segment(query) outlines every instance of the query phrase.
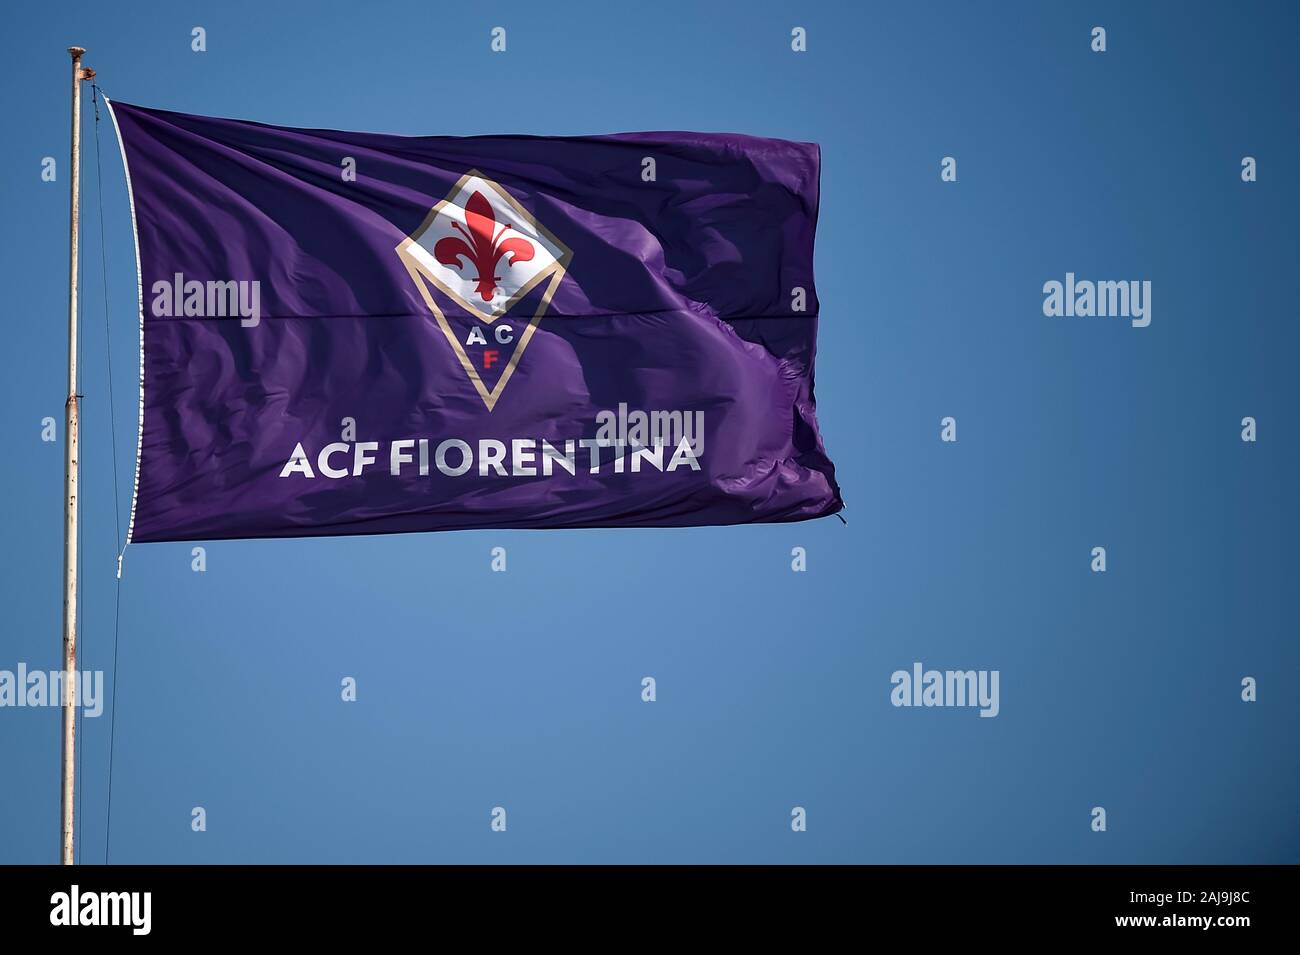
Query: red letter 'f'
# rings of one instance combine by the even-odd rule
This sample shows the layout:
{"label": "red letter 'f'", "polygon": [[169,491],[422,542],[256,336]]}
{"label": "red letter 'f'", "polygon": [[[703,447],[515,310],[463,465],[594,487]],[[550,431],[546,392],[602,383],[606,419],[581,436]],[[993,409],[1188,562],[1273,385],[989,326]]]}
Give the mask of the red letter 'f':
{"label": "red letter 'f'", "polygon": [[484,351],[483,356],[484,370],[489,369],[499,358],[499,351],[495,349],[488,349]]}

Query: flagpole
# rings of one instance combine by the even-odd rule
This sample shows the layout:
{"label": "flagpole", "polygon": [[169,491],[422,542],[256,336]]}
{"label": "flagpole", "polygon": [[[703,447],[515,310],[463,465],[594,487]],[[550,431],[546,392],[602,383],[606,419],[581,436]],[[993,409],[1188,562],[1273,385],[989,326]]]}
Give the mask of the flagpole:
{"label": "flagpole", "polygon": [[77,695],[77,636],[76,629],[78,524],[78,457],[79,423],[77,387],[77,315],[79,239],[80,82],[94,77],[94,70],[81,68],[82,47],[70,47],[68,51],[72,59],[72,109],[71,132],[68,389],[65,411],[64,549],[63,664],[61,802],[61,864],[74,864],[76,715]]}

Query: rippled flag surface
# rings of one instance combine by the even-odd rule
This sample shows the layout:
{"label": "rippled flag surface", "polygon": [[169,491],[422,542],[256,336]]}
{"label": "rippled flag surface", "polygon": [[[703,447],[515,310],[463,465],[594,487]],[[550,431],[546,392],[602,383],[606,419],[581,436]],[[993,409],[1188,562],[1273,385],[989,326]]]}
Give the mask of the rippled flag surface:
{"label": "rippled flag surface", "polygon": [[137,541],[337,535],[496,527],[672,526],[794,521],[834,514],[843,505],[814,415],[813,374],[818,306],[812,273],[820,158],[815,145],[735,135],[670,132],[583,137],[411,137],[288,128],[113,104],[132,199],[141,293],[142,391],[139,454],[130,536]]}

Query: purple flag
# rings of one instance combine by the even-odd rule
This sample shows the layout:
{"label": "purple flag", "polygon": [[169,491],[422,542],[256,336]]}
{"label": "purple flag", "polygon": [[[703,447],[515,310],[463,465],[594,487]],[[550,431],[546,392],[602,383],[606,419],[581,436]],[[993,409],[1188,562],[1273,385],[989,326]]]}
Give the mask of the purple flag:
{"label": "purple flag", "polygon": [[583,137],[410,137],[287,128],[114,104],[112,109],[126,164],[135,229],[141,300],[141,425],[131,541],[345,535],[497,527],[673,526],[794,521],[834,514],[843,504],[816,423],[813,378],[818,303],[813,281],[813,242],[818,207],[819,149],[814,145],[736,135],[669,132]]}

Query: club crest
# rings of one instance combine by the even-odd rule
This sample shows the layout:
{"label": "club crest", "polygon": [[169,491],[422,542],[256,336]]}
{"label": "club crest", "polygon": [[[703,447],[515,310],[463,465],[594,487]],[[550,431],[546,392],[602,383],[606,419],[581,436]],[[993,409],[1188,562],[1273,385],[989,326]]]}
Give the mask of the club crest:
{"label": "club crest", "polygon": [[[445,199],[435,205],[419,228],[398,245],[397,251],[487,409],[491,412],[517,365],[568,266],[572,253],[502,187],[472,170],[459,180]],[[528,318],[523,322],[511,314],[517,305]]]}

